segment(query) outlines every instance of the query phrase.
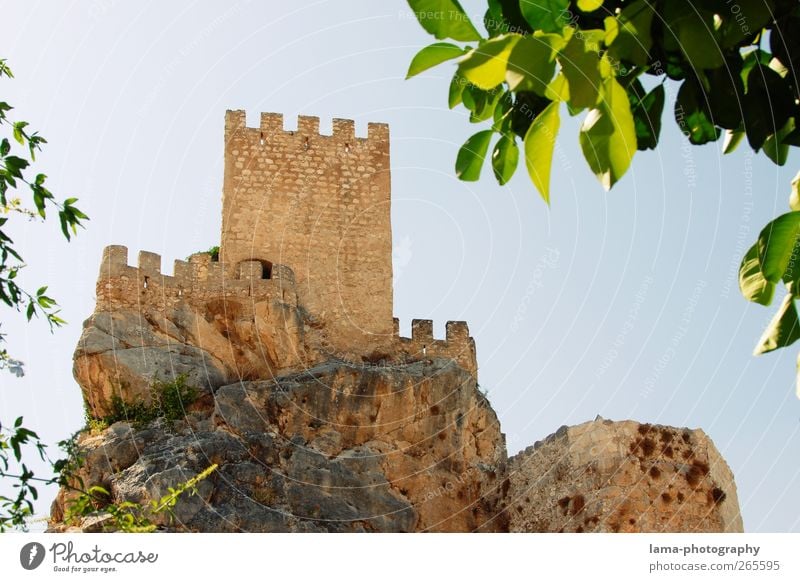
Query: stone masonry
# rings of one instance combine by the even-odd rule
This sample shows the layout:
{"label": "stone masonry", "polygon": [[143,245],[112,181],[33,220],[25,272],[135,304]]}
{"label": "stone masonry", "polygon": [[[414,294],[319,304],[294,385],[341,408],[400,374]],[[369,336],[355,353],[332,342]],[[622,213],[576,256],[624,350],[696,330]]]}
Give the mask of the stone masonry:
{"label": "stone masonry", "polygon": [[278,263],[291,266],[297,277],[299,296],[305,306],[328,324],[337,342],[375,344],[391,337],[393,300],[391,248],[389,130],[385,124],[370,123],[367,138],[356,137],[353,120],[334,119],[332,136],[319,135],[319,118],[299,116],[297,131],[284,131],[282,114],[261,114],[260,128],[247,128],[244,111],[230,111],[226,114],[221,259],[229,277],[235,277],[243,262],[262,261],[267,277],[270,265]]}

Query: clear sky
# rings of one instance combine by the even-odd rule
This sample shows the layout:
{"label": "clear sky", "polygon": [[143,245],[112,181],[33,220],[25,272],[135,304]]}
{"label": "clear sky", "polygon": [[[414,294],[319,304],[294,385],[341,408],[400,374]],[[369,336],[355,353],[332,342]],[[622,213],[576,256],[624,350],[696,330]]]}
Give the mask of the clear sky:
{"label": "clear sky", "polygon": [[[784,169],[742,148],[723,158],[718,144],[689,148],[668,116],[658,152],[637,153],[632,168],[611,193],[605,193],[584,163],[577,144],[578,119],[565,119],[554,164],[550,209],[539,198],[522,167],[508,187],[499,188],[488,170],[477,184],[458,182],[452,169],[458,148],[473,131],[463,112],[446,109],[449,65],[404,82],[409,59],[430,41],[402,0],[173,2],[101,0],[62,2],[0,1],[3,26],[0,54],[14,69],[17,79],[0,83],[0,96],[50,141],[39,162],[56,194],[77,196],[92,221],[73,243],[66,244],[52,225],[15,230],[15,237],[30,265],[23,278],[32,288],[47,283],[70,325],[51,335],[42,321],[29,325],[5,312],[2,325],[12,353],[27,364],[24,379],[0,374],[0,418],[8,421],[20,414],[52,444],[83,425],[81,393],[71,374],[71,356],[85,319],[91,314],[102,247],[111,243],[161,253],[164,264],[219,243],[224,110],[245,109],[253,126],[260,111],[284,112],[291,130],[296,114],[319,115],[325,132],[333,117],[354,118],[362,136],[369,120],[391,124],[395,311],[406,334],[412,318],[433,318],[437,337],[443,337],[446,320],[467,320],[477,343],[481,387],[487,390],[513,453],[565,425],[602,417],[703,428],[732,466],[747,531],[800,531],[800,404],[794,390],[796,348],[756,358],[750,352],[775,309],[747,303],[739,294],[736,275],[740,259],[766,221],[788,210],[788,185],[799,165],[795,152]],[[462,3],[478,22],[486,1]],[[54,492],[49,490],[37,510],[44,514]]]}

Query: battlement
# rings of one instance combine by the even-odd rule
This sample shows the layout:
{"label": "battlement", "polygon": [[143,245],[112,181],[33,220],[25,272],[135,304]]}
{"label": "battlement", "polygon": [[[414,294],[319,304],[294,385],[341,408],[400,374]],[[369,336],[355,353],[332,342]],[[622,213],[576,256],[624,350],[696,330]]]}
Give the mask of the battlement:
{"label": "battlement", "polygon": [[193,254],[188,261],[174,260],[173,275],[162,274],[161,269],[161,255],[140,250],[136,267],[128,265],[128,247],[113,244],[104,249],[97,286],[98,306],[111,308],[130,307],[147,303],[162,307],[170,303],[233,296],[260,300],[275,295],[282,295],[287,302],[296,304],[295,276],[291,268],[284,265],[265,264],[261,261],[243,261],[238,264],[233,278],[226,276],[226,270],[221,263],[212,260],[208,253]]}
{"label": "battlement", "polygon": [[249,137],[253,142],[257,141],[263,145],[269,141],[282,138],[305,138],[310,141],[302,143],[311,145],[312,141],[337,142],[353,146],[375,142],[388,143],[389,139],[389,128],[387,124],[368,122],[367,137],[356,137],[355,132],[355,124],[354,120],[333,118],[332,123],[332,135],[325,135],[320,133],[320,118],[312,116],[298,116],[297,130],[293,131],[284,129],[284,115],[277,113],[261,113],[259,127],[246,127],[246,112],[241,110],[230,111],[226,111],[225,126],[226,141],[236,135]]}
{"label": "battlement", "polygon": [[477,377],[477,370],[476,351],[474,339],[470,335],[468,324],[463,321],[447,321],[446,326],[446,334],[445,339],[435,339],[433,332],[433,321],[424,319],[413,319],[411,327],[411,338],[401,337],[399,330],[399,318],[393,318],[394,335],[394,343],[399,351],[410,359],[433,358],[449,358],[454,360]]}

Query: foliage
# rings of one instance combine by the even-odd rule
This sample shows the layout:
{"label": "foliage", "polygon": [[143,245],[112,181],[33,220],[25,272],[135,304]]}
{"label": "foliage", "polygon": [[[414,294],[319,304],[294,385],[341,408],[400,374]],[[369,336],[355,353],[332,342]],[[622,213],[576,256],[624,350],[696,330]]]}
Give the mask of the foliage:
{"label": "foliage", "polygon": [[0,495],[0,532],[13,528],[25,528],[26,520],[33,514],[33,503],[38,497],[38,492],[33,483],[40,480],[35,478],[34,473],[28,468],[23,460],[23,446],[28,445],[34,446],[42,460],[46,459],[45,446],[36,433],[24,427],[22,417],[18,417],[11,428],[0,425],[0,478],[14,480],[13,487],[16,491],[16,496],[12,498]]}
{"label": "foliage", "polygon": [[[33,174],[32,167],[36,155],[47,141],[35,131],[31,132],[27,122],[14,120],[8,116],[13,109],[8,103],[0,101],[0,127],[7,135],[0,134],[0,289],[0,300],[9,307],[24,312],[28,321],[41,314],[53,329],[66,323],[58,316],[57,304],[47,293],[48,286],[41,286],[34,291],[28,291],[19,285],[17,277],[25,264],[19,250],[8,234],[9,222],[14,215],[32,221],[45,221],[49,210],[56,210],[61,230],[66,239],[70,240],[87,216],[75,206],[76,198],[68,198],[58,203],[53,193],[45,185],[47,177],[44,173]],[[23,365],[3,348],[0,352],[0,368],[6,368],[18,376],[23,375]],[[18,188],[27,187],[30,191],[33,207],[26,206],[17,194]],[[0,78],[13,78],[12,73],[5,60],[0,59]],[[0,341],[4,341],[4,336],[0,333]]]}
{"label": "foliage", "polygon": [[[495,177],[501,185],[507,183],[520,163],[517,139],[521,139],[528,175],[544,200],[549,203],[551,166],[562,112],[584,115],[579,134],[580,147],[591,170],[607,190],[620,180],[628,169],[636,151],[655,149],[659,142],[663,116],[667,107],[688,142],[699,145],[719,140],[724,134],[723,153],[731,153],[744,139],[754,151],[761,151],[776,164],[785,165],[791,146],[800,146],[800,89],[798,69],[800,62],[800,2],[794,0],[700,0],[693,2],[627,0],[488,0],[483,23],[486,33],[480,35],[457,0],[407,0],[421,25],[440,42],[422,49],[411,62],[409,78],[442,63],[455,61],[457,66],[448,91],[448,107],[464,106],[471,122],[490,125],[469,138],[457,155],[456,175],[463,180],[478,180],[489,150]],[[793,299],[800,297],[798,250],[800,246],[800,173],[793,183],[790,212],[769,223],[743,259],[740,271],[740,288],[747,299],[767,306],[772,300],[775,286],[782,281],[790,291],[755,350],[759,354],[789,345],[800,338],[800,323]]]}
{"label": "foliage", "polygon": [[[516,166],[514,145],[518,137],[535,156],[526,156],[528,170],[543,199],[549,200],[549,172],[556,139],[558,111],[563,103],[571,116],[586,112],[579,138],[587,163],[607,190],[625,174],[636,151],[657,147],[666,95],[663,84],[669,79],[680,83],[672,109],[683,134],[695,145],[717,140],[725,133],[730,144],[736,144],[745,136],[753,149],[761,150],[775,162],[783,165],[790,145],[800,145],[798,89],[792,69],[800,57],[800,44],[788,33],[800,27],[800,7],[796,0],[703,0],[689,4],[674,2],[654,3],[644,0],[489,0],[484,22],[486,37],[480,35],[458,2],[408,1],[421,25],[438,39],[473,42],[476,46],[439,42],[422,49],[412,60],[409,77],[442,63],[458,58],[449,98],[451,108],[462,104],[474,123],[489,121],[492,126],[469,139],[482,147],[472,148],[469,140],[460,153],[456,173],[464,180],[477,180],[491,135],[500,136],[491,159],[505,170],[496,175],[502,185]],[[554,126],[556,130],[546,136],[529,128]]]}
{"label": "foliage", "polygon": [[116,422],[123,421],[131,422],[137,425],[144,425],[158,418],[163,418],[169,421],[179,420],[185,416],[185,408],[197,399],[198,393],[196,388],[187,384],[188,376],[184,373],[176,376],[172,381],[166,382],[155,378],[150,389],[150,402],[148,403],[142,401],[126,402],[116,394],[112,398],[111,406],[112,410],[111,414],[99,420],[97,426],[110,425]]}
{"label": "foliage", "polygon": [[111,496],[107,489],[96,485],[81,493],[69,504],[64,520],[66,524],[78,524],[83,518],[96,515],[108,518],[103,523],[103,530],[130,533],[147,533],[155,531],[157,527],[152,520],[161,515],[166,515],[169,523],[174,523],[174,509],[181,496],[187,493],[191,495],[197,494],[197,485],[203,480],[207,478],[218,468],[218,464],[213,464],[197,475],[175,487],[169,487],[167,494],[156,500],[151,500],[146,506],[128,501],[117,503],[110,502]]}
{"label": "foliage", "polygon": [[[776,218],[763,228],[756,243],[749,249],[740,266],[739,280],[742,293],[748,300],[764,305],[771,304],[776,286],[782,282],[787,290],[779,309],[765,330],[754,351],[757,356],[790,345],[800,338],[800,322],[794,301],[800,297],[800,215],[800,172],[793,181],[789,204],[791,211]],[[798,379],[798,395],[800,398],[800,373]]]}
{"label": "foliage", "polygon": [[[69,241],[88,217],[75,206],[76,198],[68,198],[59,202],[46,185],[47,175],[33,172],[33,165],[46,139],[30,128],[28,122],[13,119],[10,114],[14,107],[0,100],[0,302],[15,310],[23,312],[28,322],[35,316],[43,316],[52,329],[66,323],[59,316],[56,301],[47,294],[48,286],[41,286],[33,292],[20,286],[18,275],[26,265],[19,249],[9,235],[12,217],[44,223],[52,211],[56,213],[62,234]],[[25,528],[39,493],[33,483],[55,483],[60,477],[45,479],[35,477],[23,459],[26,446],[33,446],[41,460],[48,461],[44,444],[35,432],[23,426],[23,417],[18,417],[11,428],[0,425],[0,478],[12,482],[17,495],[13,498],[0,496],[0,531],[12,528]],[[23,363],[10,355],[4,346],[0,351],[0,369],[5,369],[19,377],[24,375]],[[0,58],[0,78],[12,79],[13,75],[6,61]],[[19,193],[19,189],[28,189],[32,205],[25,205]],[[0,333],[0,342],[5,342],[5,335]],[[56,462],[57,472],[64,466]]]}

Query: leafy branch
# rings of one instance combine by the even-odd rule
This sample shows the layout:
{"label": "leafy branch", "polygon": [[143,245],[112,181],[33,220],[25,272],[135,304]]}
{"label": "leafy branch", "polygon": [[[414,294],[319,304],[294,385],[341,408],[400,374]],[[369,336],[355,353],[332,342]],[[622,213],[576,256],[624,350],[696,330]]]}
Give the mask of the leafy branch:
{"label": "leafy branch", "polygon": [[[0,127],[5,128],[12,138],[2,137],[0,143],[0,300],[9,307],[24,312],[28,322],[35,316],[43,315],[52,329],[66,323],[59,315],[56,301],[47,294],[48,286],[40,286],[34,293],[18,285],[18,275],[25,266],[24,260],[7,231],[10,218],[14,215],[23,216],[29,220],[46,221],[49,211],[56,211],[62,235],[69,241],[88,218],[76,205],[77,198],[67,198],[59,202],[46,185],[47,176],[42,173],[31,174],[31,165],[47,140],[36,132],[30,131],[28,122],[11,120],[9,113],[14,107],[0,100]],[[23,375],[22,363],[9,355],[4,347],[0,352],[0,368],[7,368],[17,375]],[[0,77],[13,78],[13,74],[6,61],[0,58]],[[26,206],[17,194],[23,186],[30,191],[31,207]],[[23,150],[15,153],[12,143]],[[6,337],[0,333],[0,342]]]}
{"label": "leafy branch", "polygon": [[[521,139],[526,169],[536,189],[549,205],[552,162],[563,109],[571,116],[585,113],[578,138],[586,162],[606,190],[611,189],[626,173],[636,152],[658,147],[666,101],[674,95],[673,116],[681,132],[691,144],[700,145],[724,139],[721,152],[730,154],[744,141],[778,165],[787,163],[790,148],[800,146],[800,39],[800,3],[796,0],[709,0],[687,2],[640,0],[488,0],[484,19],[485,35],[479,32],[457,0],[407,0],[421,26],[439,41],[420,50],[409,64],[408,79],[436,66],[456,62],[455,71],[447,94],[450,109],[462,106],[468,111],[470,123],[489,123],[489,127],[473,134],[459,150],[454,170],[461,180],[477,181],[488,156],[499,185],[507,184],[519,164]],[[800,339],[800,319],[794,303],[800,296],[800,174],[794,180],[789,212],[770,222],[744,257],[740,269],[740,287],[746,299],[768,306],[779,283],[784,283],[789,291],[756,348],[756,355],[787,346]],[[800,356],[798,360],[798,393],[800,397]]]}

